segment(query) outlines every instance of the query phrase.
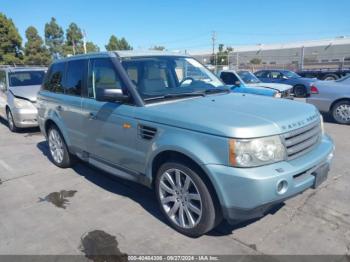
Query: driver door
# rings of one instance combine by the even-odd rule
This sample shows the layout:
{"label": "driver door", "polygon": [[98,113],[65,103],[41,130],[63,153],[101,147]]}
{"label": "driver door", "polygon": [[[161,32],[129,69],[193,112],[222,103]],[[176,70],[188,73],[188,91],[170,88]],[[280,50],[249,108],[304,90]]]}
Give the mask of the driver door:
{"label": "driver door", "polygon": [[83,99],[83,128],[86,134],[84,151],[88,153],[89,161],[93,164],[112,173],[117,173],[112,170],[118,169],[135,172],[135,159],[138,155],[135,149],[135,142],[137,135],[137,123],[133,117],[134,109],[134,105],[124,104],[118,101],[112,102],[96,101],[96,90],[100,88],[109,89],[122,89],[123,85],[113,64],[109,58],[97,58],[89,60],[89,64],[87,89],[87,93]]}

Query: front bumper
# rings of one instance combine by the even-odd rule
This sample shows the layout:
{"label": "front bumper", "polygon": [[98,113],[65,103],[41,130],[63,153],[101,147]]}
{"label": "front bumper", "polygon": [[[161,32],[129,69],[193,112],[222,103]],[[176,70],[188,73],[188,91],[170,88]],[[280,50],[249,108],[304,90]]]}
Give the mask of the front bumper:
{"label": "front bumper", "polygon": [[[289,161],[285,161],[265,166],[250,168],[237,168],[220,165],[205,165],[218,196],[222,209],[224,217],[229,221],[244,220],[262,216],[274,205],[294,196],[313,186],[315,182],[315,173],[322,167],[329,166],[333,157],[334,145],[332,140],[328,136],[324,136],[321,143],[315,149],[299,158]],[[286,190],[278,191],[278,185],[282,180],[288,184]],[[327,174],[329,169],[326,169]]]}
{"label": "front bumper", "polygon": [[14,120],[16,127],[23,128],[37,127],[38,126],[37,115],[38,112],[36,108],[24,109],[16,109],[16,108],[11,110]]}

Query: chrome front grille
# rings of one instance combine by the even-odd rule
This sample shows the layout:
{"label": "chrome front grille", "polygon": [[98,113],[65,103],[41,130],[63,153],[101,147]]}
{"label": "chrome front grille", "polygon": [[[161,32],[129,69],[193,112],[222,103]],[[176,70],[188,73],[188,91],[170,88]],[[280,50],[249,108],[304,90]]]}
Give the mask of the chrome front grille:
{"label": "chrome front grille", "polygon": [[322,134],[321,125],[322,124],[318,121],[293,131],[283,134],[282,135],[283,142],[286,148],[288,161],[301,156],[312,150],[321,140]]}

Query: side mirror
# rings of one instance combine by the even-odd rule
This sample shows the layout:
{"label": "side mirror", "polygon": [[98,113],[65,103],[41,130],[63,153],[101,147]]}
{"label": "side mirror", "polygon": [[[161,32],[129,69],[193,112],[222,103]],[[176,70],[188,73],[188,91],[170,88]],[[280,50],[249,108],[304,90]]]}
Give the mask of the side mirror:
{"label": "side mirror", "polygon": [[129,100],[129,96],[128,95],[124,95],[122,90],[120,89],[109,89],[97,88],[96,91],[96,99],[97,101],[106,102],[117,102],[115,101],[125,102]]}
{"label": "side mirror", "polygon": [[241,86],[241,83],[238,79],[236,82],[235,80],[234,86],[237,87]]}
{"label": "side mirror", "polygon": [[283,81],[284,80],[288,80],[288,77],[286,76],[282,76]]}

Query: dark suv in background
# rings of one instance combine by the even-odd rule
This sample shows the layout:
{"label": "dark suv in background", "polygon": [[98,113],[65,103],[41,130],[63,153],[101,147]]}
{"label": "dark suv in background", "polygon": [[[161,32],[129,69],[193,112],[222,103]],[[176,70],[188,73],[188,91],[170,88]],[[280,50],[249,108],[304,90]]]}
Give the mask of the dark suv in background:
{"label": "dark suv in background", "polygon": [[311,92],[311,87],[313,82],[317,81],[317,79],[308,78],[304,78],[295,73],[295,72],[287,70],[261,70],[256,72],[255,73],[256,77],[258,77],[262,82],[269,83],[278,83],[287,84],[293,86],[293,92],[295,97],[306,97],[310,96]]}

